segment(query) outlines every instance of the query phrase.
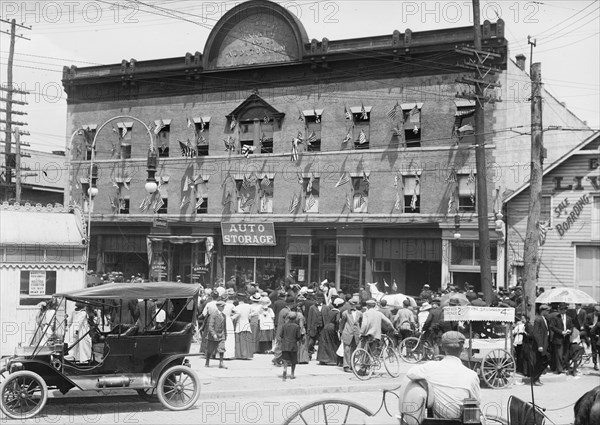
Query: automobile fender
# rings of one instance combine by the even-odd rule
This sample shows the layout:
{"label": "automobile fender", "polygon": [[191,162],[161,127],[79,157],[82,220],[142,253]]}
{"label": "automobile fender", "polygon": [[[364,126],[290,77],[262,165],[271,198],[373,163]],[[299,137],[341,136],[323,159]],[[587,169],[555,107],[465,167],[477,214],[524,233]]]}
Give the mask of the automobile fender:
{"label": "automobile fender", "polygon": [[163,371],[169,367],[183,364],[186,357],[202,356],[200,353],[181,353],[168,356],[155,366],[151,373],[151,378],[153,386],[157,383],[159,378]]}
{"label": "automobile fender", "polygon": [[28,359],[20,359],[17,361],[23,365],[19,370],[25,370],[33,372],[39,375],[49,387],[57,387],[63,394],[73,387],[80,388],[76,383],[66,376],[63,372],[56,369],[49,364],[38,360]]}

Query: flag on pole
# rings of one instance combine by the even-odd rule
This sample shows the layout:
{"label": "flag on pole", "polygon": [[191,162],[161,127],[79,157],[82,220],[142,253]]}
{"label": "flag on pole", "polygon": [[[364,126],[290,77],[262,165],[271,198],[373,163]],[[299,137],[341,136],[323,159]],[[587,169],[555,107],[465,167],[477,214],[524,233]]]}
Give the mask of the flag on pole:
{"label": "flag on pole", "polygon": [[338,181],[335,186],[336,188],[347,183],[351,180],[351,176],[346,172],[344,171],[340,177]]}
{"label": "flag on pole", "polygon": [[347,192],[346,195],[346,205],[348,208],[351,213],[352,211],[352,203],[350,198]]}
{"label": "flag on pole", "polygon": [[346,135],[342,142],[342,144],[346,144],[347,142],[351,140],[351,135],[352,127],[350,127],[347,131]]}
{"label": "flag on pole", "polygon": [[352,116],[350,111],[345,105],[344,110],[344,114],[346,119],[348,120],[352,119]]}
{"label": "flag on pole", "polygon": [[320,115],[318,115],[316,109],[313,110],[313,111],[315,118],[315,123],[319,123],[321,122]]}
{"label": "flag on pole", "polygon": [[140,208],[141,211],[144,212],[149,208],[151,203],[150,201],[150,197],[148,196],[146,196],[141,203],[139,208]]}
{"label": "flag on pole", "polygon": [[197,210],[204,204],[205,198],[203,197],[198,197],[195,205],[195,209]]}
{"label": "flag on pole", "polygon": [[363,144],[367,142],[366,134],[365,134],[364,130],[361,129],[359,136],[357,140],[358,140],[359,144]]}
{"label": "flag on pole", "polygon": [[155,128],[154,129],[154,134],[157,135],[159,134],[162,129],[164,129],[165,125],[162,119],[160,120],[159,120]]}
{"label": "flag on pole", "polygon": [[418,122],[420,122],[415,118],[421,118],[416,116],[419,115],[420,111],[417,104],[415,104],[415,106],[409,111],[409,115],[410,121],[411,123]]}
{"label": "flag on pole", "polygon": [[125,136],[128,132],[128,128],[123,124],[121,128],[121,133],[120,137],[122,138],[126,137]]}
{"label": "flag on pole", "polygon": [[316,135],[314,131],[312,131],[307,140],[307,142],[310,146],[310,144],[317,141],[317,139]]}
{"label": "flag on pole", "polygon": [[232,130],[236,127],[237,123],[236,119],[234,118],[236,117],[232,117],[231,120],[230,126],[230,130]]}
{"label": "flag on pole", "polygon": [[191,147],[184,143],[178,140],[179,146],[180,146],[181,154],[184,157],[190,157],[191,155]]}
{"label": "flag on pole", "polygon": [[190,118],[187,118],[187,126],[188,128],[192,127],[194,123],[193,122]]}
{"label": "flag on pole", "polygon": [[292,142],[292,146],[291,161],[294,162],[298,161],[299,157],[298,152],[298,147],[299,139],[295,138]]}
{"label": "flag on pole", "polygon": [[309,210],[313,208],[316,202],[316,200],[312,194],[312,192],[307,199],[307,210]]}
{"label": "flag on pole", "polygon": [[289,213],[291,214],[295,212],[299,204],[299,200],[297,195],[295,194],[294,194],[289,207]]}
{"label": "flag on pole", "polygon": [[271,182],[267,175],[265,175],[261,181],[261,186],[263,187],[267,187],[271,185]]}
{"label": "flag on pole", "polygon": [[368,118],[368,114],[364,106],[364,104],[361,104],[361,120],[367,120]]}
{"label": "flag on pole", "polygon": [[[153,208],[154,212],[157,213],[161,209],[164,204],[164,202],[162,196],[159,194]],[[158,193],[160,192],[155,192]]]}
{"label": "flag on pole", "polygon": [[388,111],[387,115],[391,120],[395,120],[397,117],[397,110],[399,106],[398,100],[395,105]]}
{"label": "flag on pole", "polygon": [[254,151],[256,148],[255,146],[249,145],[243,145],[242,148],[241,153],[247,158],[249,158],[249,155],[254,152]]}

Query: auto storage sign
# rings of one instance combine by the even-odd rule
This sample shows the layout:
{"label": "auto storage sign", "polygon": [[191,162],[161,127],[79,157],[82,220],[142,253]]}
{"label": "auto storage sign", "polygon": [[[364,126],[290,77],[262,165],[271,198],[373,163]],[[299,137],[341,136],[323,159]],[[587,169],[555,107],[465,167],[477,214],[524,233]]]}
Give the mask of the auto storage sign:
{"label": "auto storage sign", "polygon": [[224,245],[247,246],[276,246],[276,241],[273,223],[221,223],[222,236]]}

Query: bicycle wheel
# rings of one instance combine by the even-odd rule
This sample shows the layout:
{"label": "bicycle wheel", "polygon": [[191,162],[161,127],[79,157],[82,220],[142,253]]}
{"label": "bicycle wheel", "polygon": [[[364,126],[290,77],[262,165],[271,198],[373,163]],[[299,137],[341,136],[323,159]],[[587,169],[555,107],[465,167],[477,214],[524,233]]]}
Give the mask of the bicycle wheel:
{"label": "bicycle wheel", "polygon": [[372,376],[374,368],[374,360],[367,350],[361,348],[357,348],[353,353],[351,357],[351,367],[354,374],[358,379],[363,380],[368,380]]}
{"label": "bicycle wheel", "polygon": [[422,354],[421,350],[419,346],[419,339],[415,337],[409,337],[402,340],[399,347],[399,354],[402,359],[406,362],[411,363],[416,363],[422,360]]}
{"label": "bicycle wheel", "polygon": [[395,378],[400,375],[400,361],[398,355],[394,349],[390,345],[386,345],[384,349],[382,354],[381,354],[383,361],[384,366],[389,375]]}
{"label": "bicycle wheel", "polygon": [[338,424],[342,425],[364,423],[364,418],[373,416],[373,413],[364,407],[351,401],[334,399],[330,399],[310,403],[300,408],[284,421],[284,425],[299,424],[307,425],[328,424]]}
{"label": "bicycle wheel", "polygon": [[435,356],[435,354],[434,349],[430,342],[426,341],[424,341],[423,340],[421,349],[423,356],[423,360],[427,361],[434,360]]}

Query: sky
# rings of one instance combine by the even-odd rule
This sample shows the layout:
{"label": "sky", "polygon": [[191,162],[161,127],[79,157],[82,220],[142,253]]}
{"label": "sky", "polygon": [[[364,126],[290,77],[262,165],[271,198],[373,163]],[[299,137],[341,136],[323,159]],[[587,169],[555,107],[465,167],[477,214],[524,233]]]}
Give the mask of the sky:
{"label": "sky", "polygon": [[[182,0],[106,1],[17,1],[3,0],[0,4],[1,19],[13,19],[31,29],[18,28],[17,33],[31,40],[16,39],[13,82],[19,89],[31,92],[25,97],[16,96],[29,104],[13,108],[29,113],[24,117],[12,117],[27,122],[30,135],[22,138],[36,150],[64,150],[70,136],[66,134],[66,96],[61,83],[63,66],[87,66],[119,63],[124,59],[145,60],[184,56],[188,52],[202,51],[210,31],[221,16],[240,2]],[[481,0],[481,18],[495,22],[500,16],[506,23],[505,35],[508,40],[511,58],[522,52],[530,60],[529,34],[537,42],[533,52],[534,62],[542,63],[542,78],[546,88],[575,114],[597,130],[600,126],[600,1],[487,1]],[[300,19],[310,38],[334,40],[391,34],[396,29],[403,33],[408,28],[419,31],[472,25],[472,2],[466,0],[442,1],[358,0],[324,1],[277,1]],[[9,42],[9,25],[0,23],[0,81],[5,87]]]}

